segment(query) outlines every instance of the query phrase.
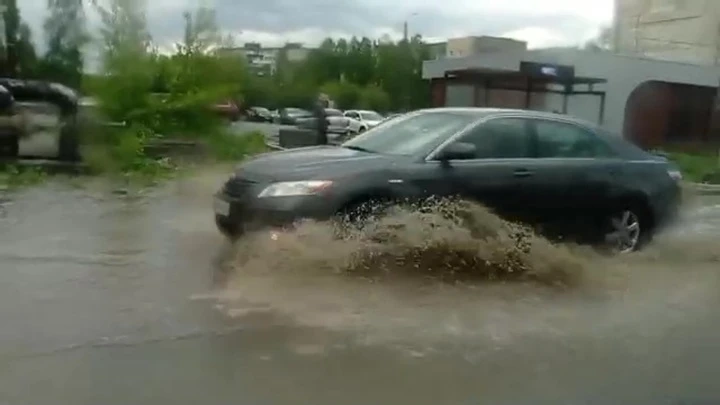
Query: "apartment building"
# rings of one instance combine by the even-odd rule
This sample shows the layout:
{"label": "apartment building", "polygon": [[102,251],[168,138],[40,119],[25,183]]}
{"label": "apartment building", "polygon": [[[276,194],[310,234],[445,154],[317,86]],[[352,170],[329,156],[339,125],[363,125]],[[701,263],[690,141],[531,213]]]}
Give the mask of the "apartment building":
{"label": "apartment building", "polygon": [[446,49],[446,57],[464,57],[486,53],[502,51],[502,52],[517,51],[523,51],[527,49],[527,43],[508,38],[487,36],[468,36],[448,39]]}
{"label": "apartment building", "polygon": [[615,0],[614,47],[617,53],[671,61],[705,65],[720,65],[720,1],[716,0]]}
{"label": "apartment building", "polygon": [[523,51],[527,49],[527,43],[508,38],[487,36],[469,36],[463,37],[451,38],[446,41],[433,43],[428,44],[430,52],[431,59],[454,58],[466,57],[483,53],[500,51],[504,52],[511,51]]}
{"label": "apartment building", "polygon": [[283,53],[288,61],[293,62],[298,62],[303,61],[307,57],[311,50],[298,43],[288,43],[281,47],[263,47],[260,43],[254,42],[249,42],[240,47],[223,49],[222,52],[242,57],[253,71],[259,75],[272,75],[276,70],[278,60]]}

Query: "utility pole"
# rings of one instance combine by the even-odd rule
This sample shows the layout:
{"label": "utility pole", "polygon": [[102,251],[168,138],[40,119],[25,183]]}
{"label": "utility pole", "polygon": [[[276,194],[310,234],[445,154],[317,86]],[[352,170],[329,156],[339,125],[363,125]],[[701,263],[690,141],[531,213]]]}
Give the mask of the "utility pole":
{"label": "utility pole", "polygon": [[407,16],[403,22],[403,39],[406,43],[407,42],[409,41],[409,37],[408,20],[413,17],[418,15],[418,12],[413,12]]}

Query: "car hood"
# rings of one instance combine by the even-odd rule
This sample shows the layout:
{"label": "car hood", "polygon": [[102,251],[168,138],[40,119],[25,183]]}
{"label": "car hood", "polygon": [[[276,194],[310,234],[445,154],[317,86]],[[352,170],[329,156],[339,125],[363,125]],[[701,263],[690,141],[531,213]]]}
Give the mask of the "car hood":
{"label": "car hood", "polygon": [[242,163],[236,168],[235,175],[261,181],[288,181],[318,178],[334,178],[365,171],[375,170],[391,164],[391,160],[384,155],[353,150],[336,146],[314,146],[264,154]]}
{"label": "car hood", "polygon": [[383,121],[373,120],[367,120],[366,123],[371,126],[375,126],[381,123]]}

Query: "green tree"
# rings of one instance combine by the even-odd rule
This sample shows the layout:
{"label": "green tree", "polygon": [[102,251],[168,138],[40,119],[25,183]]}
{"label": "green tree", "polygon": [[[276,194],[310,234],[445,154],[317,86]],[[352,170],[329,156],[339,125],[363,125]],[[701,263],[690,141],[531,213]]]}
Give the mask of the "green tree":
{"label": "green tree", "polygon": [[81,84],[84,64],[83,57],[83,48],[89,40],[85,25],[85,14],[82,0],[47,0],[49,14],[44,25],[45,34],[48,48],[43,60],[43,74],[48,78],[76,87]]}
{"label": "green tree", "polygon": [[97,96],[104,111],[111,120],[133,122],[145,114],[152,100],[148,96],[156,78],[154,68],[156,61],[155,55],[150,51],[151,39],[146,25],[144,0],[108,0],[104,5],[96,0],[95,5],[101,18],[100,41],[103,78]]}
{"label": "green tree", "polygon": [[17,71],[19,77],[34,78],[38,76],[40,72],[37,54],[32,37],[32,33],[30,28],[26,23],[21,23],[18,32],[18,39],[16,47],[18,64]]}
{"label": "green tree", "polygon": [[2,51],[0,57],[0,66],[1,74],[12,77],[32,77],[36,76],[38,71],[37,56],[30,27],[22,21],[17,4],[17,0],[4,0],[2,3],[4,10],[2,17],[3,21],[4,32],[0,36],[4,37],[5,41],[0,41],[0,47]]}
{"label": "green tree", "polygon": [[365,86],[371,84],[374,80],[376,68],[376,61],[372,41],[368,38],[358,39],[354,37],[350,41],[348,53],[343,56],[345,60],[344,67],[344,79],[348,80],[361,86]]}
{"label": "green tree", "polygon": [[13,77],[18,74],[19,66],[18,47],[21,21],[18,7],[17,6],[17,0],[4,0],[3,4],[4,8],[3,17],[4,35],[5,41],[3,67],[3,74],[9,76]]}
{"label": "green tree", "polygon": [[429,86],[421,77],[422,62],[426,56],[426,48],[420,37],[416,37],[408,41],[401,41],[397,43],[381,43],[377,45],[377,61],[376,82],[390,97],[390,103],[393,109],[405,110],[418,108],[425,105],[429,97]]}
{"label": "green tree", "polygon": [[146,5],[145,0],[108,0],[104,3],[99,0],[93,0],[101,19],[100,36],[100,43],[103,63],[106,69],[115,70],[119,68],[123,68],[135,58],[140,58],[139,63],[147,58],[151,49],[151,37],[148,30],[146,20]]}
{"label": "green tree", "polygon": [[609,51],[613,48],[614,34],[613,27],[607,26],[601,29],[597,37],[590,40],[585,43],[583,47],[585,50],[598,51]]}
{"label": "green tree", "polygon": [[299,70],[299,76],[311,83],[318,86],[323,83],[341,80],[343,60],[341,56],[344,47],[343,40],[336,42],[331,38],[326,38],[320,46],[320,47],[309,53],[306,60]]}
{"label": "green tree", "polygon": [[227,48],[232,46],[232,37],[228,36],[224,36],[217,23],[216,9],[205,5],[200,5],[194,12],[186,11],[183,16],[185,24],[184,31],[183,43],[178,45],[178,53],[185,54],[204,54],[220,48]]}
{"label": "green tree", "polygon": [[331,99],[335,101],[337,107],[341,109],[350,109],[358,106],[359,104],[361,93],[361,88],[356,84],[346,81],[334,82],[327,83],[320,88],[322,92],[330,96]]}
{"label": "green tree", "polygon": [[420,36],[394,43],[389,37],[375,42],[368,38],[335,39],[327,37],[317,49],[310,52],[303,62],[292,64],[287,61],[283,51],[279,53],[276,74],[272,82],[253,78],[248,82],[245,92],[247,100],[270,103],[269,97],[263,97],[262,93],[273,94],[274,105],[302,107],[312,102],[318,91],[327,92],[340,108],[370,108],[382,111],[413,109],[427,106],[430,101],[430,84],[421,78],[422,62],[430,58],[429,49]]}
{"label": "green tree", "polygon": [[358,106],[363,109],[367,109],[382,112],[386,112],[390,110],[391,106],[391,100],[388,94],[383,89],[376,85],[370,85],[360,90],[359,104]]}

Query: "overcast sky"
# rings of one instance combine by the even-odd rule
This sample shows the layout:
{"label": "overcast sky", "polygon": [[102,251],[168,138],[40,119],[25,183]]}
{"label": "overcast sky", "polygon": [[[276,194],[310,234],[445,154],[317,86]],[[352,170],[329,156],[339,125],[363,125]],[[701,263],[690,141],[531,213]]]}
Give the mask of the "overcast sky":
{"label": "overcast sky", "polygon": [[[417,33],[431,40],[470,35],[485,35],[506,36],[527,41],[531,47],[541,47],[579,44],[594,36],[601,26],[609,24],[612,18],[612,0],[444,0],[440,1],[412,0],[214,0],[209,3],[215,5],[221,27],[235,36],[237,43],[258,41],[267,46],[276,46],[288,41],[315,45],[326,36],[363,36],[378,37],[385,33],[395,37],[401,36],[403,21],[407,20],[411,36]],[[198,0],[147,0],[147,15],[151,33],[158,44],[170,44],[182,36],[182,12],[198,4]],[[22,16],[31,25],[36,39],[42,38],[42,24],[46,11],[46,0],[18,0]]]}

